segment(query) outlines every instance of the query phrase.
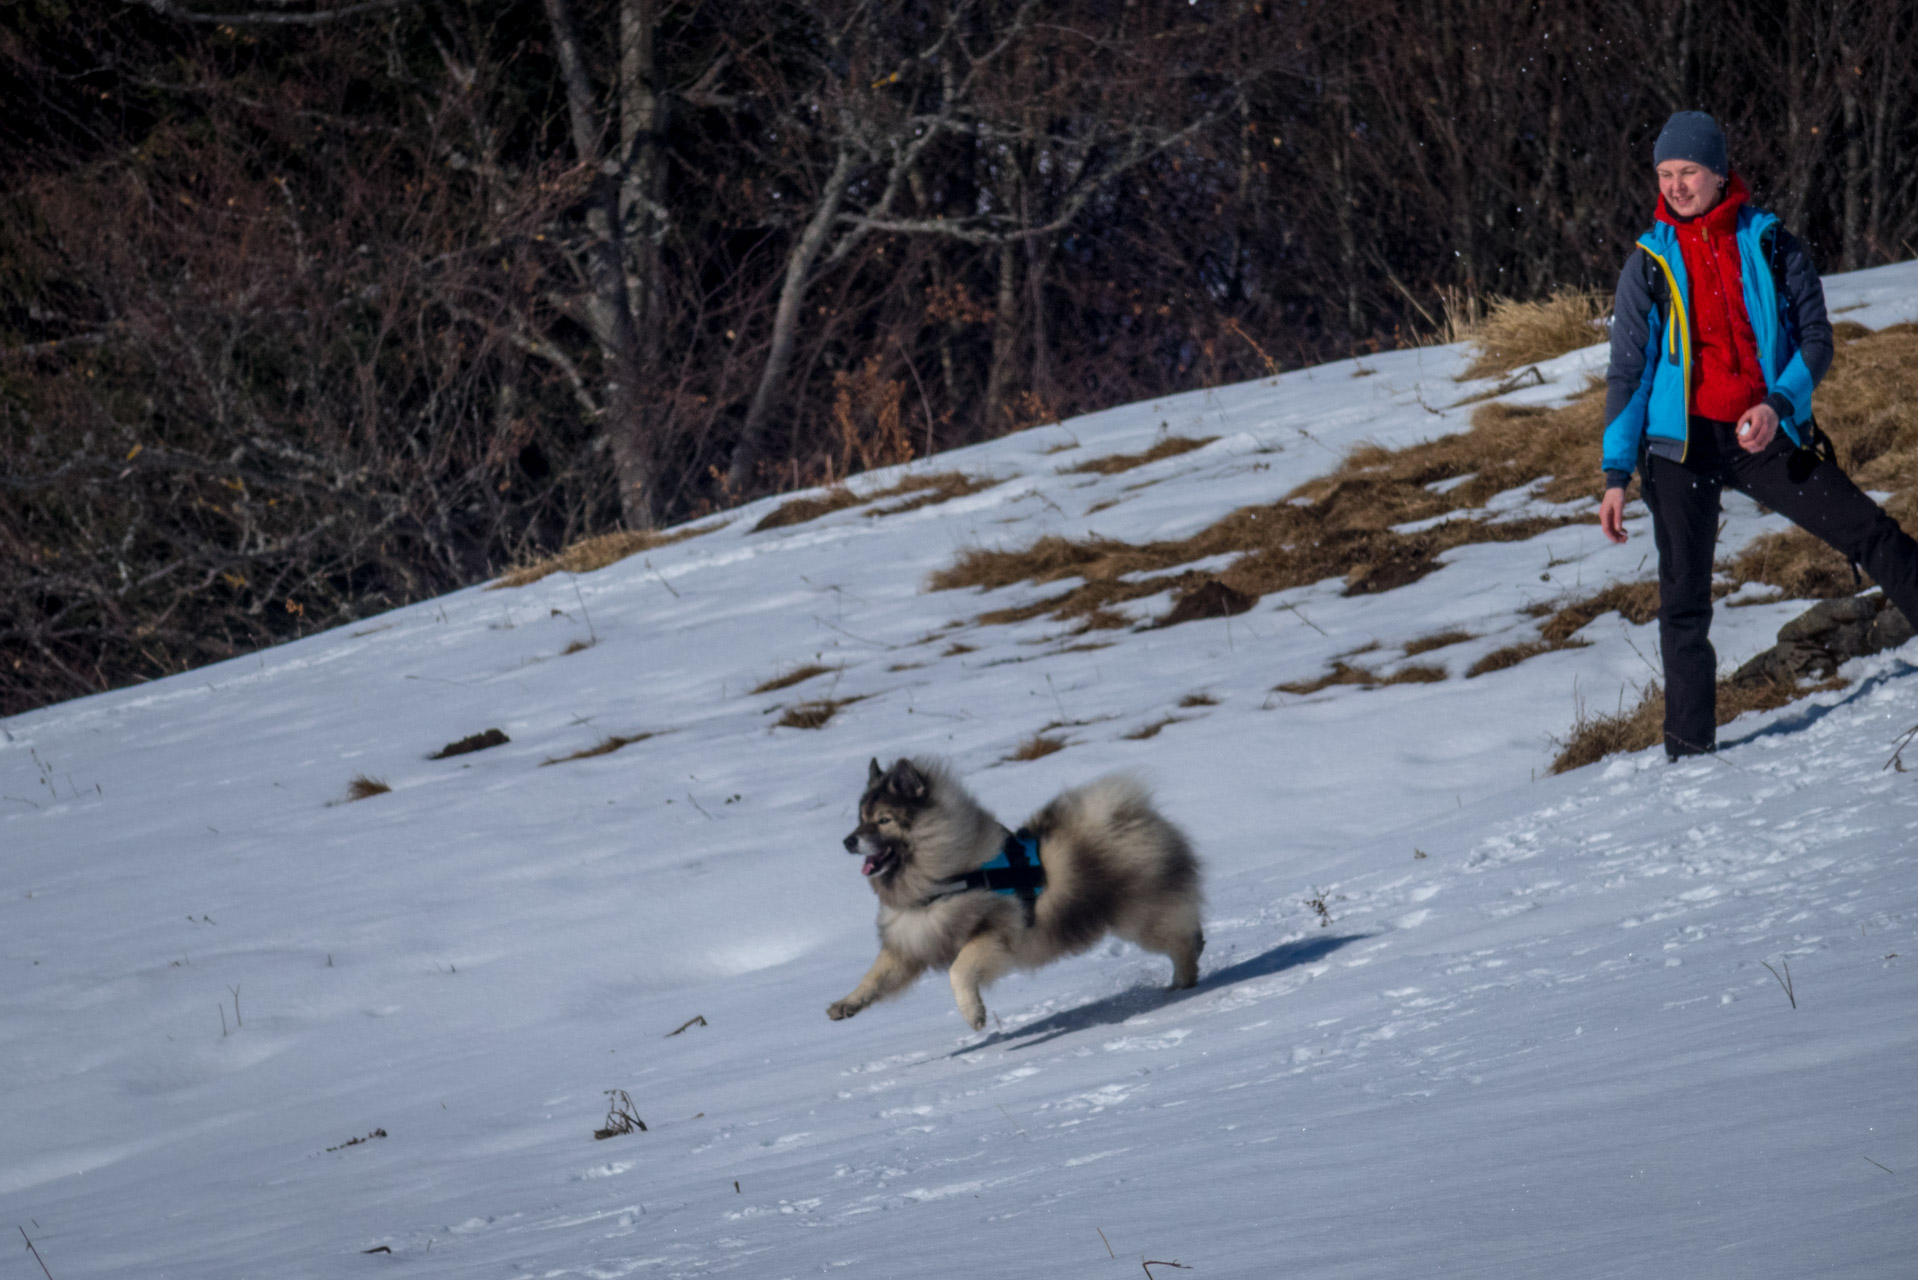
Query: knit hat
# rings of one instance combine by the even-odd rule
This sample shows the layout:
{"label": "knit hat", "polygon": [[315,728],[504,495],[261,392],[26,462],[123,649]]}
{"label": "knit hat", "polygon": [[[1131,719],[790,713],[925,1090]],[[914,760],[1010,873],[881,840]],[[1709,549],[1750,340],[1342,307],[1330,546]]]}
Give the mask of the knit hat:
{"label": "knit hat", "polygon": [[1670,160],[1690,161],[1701,165],[1723,177],[1729,173],[1725,137],[1716,121],[1707,113],[1695,111],[1680,111],[1672,115],[1657,138],[1654,151],[1654,165]]}

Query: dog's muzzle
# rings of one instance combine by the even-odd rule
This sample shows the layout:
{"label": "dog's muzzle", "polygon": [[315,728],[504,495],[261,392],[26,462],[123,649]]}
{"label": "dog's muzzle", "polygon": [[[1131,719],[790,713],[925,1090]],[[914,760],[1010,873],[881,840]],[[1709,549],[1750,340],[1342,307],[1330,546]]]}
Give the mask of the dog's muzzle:
{"label": "dog's muzzle", "polygon": [[889,868],[896,862],[899,851],[888,843],[875,839],[867,839],[858,829],[844,839],[844,845],[848,853],[863,856],[862,874],[869,877]]}

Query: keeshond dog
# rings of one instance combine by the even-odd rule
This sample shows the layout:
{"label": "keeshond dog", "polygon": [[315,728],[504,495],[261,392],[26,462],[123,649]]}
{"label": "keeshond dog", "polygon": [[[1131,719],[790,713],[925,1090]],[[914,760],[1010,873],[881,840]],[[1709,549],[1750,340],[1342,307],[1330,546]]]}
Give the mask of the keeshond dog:
{"label": "keeshond dog", "polygon": [[1015,834],[998,822],[938,762],[902,758],[883,771],[875,758],[859,808],[859,824],[843,843],[848,851],[863,858],[862,870],[878,899],[879,957],[851,993],[828,1007],[828,1017],[840,1021],[902,990],[928,968],[947,968],[959,1012],[976,1031],[987,1019],[980,991],[1010,969],[1032,969],[1091,947],[1109,932],[1172,959],[1175,990],[1194,986],[1202,947],[1200,865],[1187,837],[1153,808],[1141,784],[1116,776],[1059,794]]}

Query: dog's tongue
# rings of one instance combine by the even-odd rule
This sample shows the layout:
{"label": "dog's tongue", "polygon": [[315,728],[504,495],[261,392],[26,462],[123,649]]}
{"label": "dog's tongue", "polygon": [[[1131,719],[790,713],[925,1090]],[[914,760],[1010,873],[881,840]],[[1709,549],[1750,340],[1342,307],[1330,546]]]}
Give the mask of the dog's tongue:
{"label": "dog's tongue", "polygon": [[878,860],[877,855],[868,855],[863,862],[862,870],[862,874],[869,877],[875,872]]}

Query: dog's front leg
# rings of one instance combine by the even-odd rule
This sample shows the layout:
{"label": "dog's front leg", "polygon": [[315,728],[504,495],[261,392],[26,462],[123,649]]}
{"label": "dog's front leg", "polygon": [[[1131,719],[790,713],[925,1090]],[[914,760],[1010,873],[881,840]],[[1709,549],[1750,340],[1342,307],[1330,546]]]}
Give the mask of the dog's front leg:
{"label": "dog's front leg", "polygon": [[873,1003],[894,994],[913,981],[923,970],[924,966],[909,961],[882,947],[876,960],[862,980],[848,996],[828,1006],[828,1015],[833,1021],[849,1018]]}
{"label": "dog's front leg", "polygon": [[989,932],[977,935],[962,947],[950,968],[949,975],[957,1005],[962,1015],[975,1030],[982,1030],[987,1016],[979,990],[996,980],[1011,966],[1012,957],[1001,938]]}

